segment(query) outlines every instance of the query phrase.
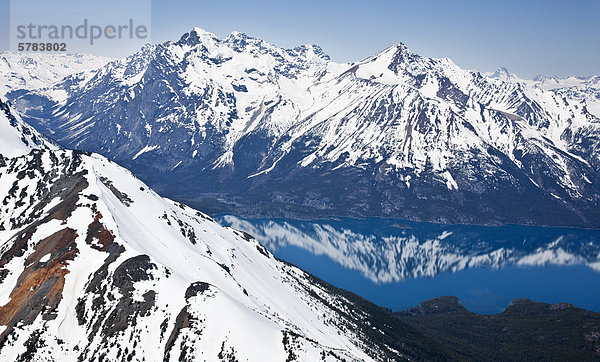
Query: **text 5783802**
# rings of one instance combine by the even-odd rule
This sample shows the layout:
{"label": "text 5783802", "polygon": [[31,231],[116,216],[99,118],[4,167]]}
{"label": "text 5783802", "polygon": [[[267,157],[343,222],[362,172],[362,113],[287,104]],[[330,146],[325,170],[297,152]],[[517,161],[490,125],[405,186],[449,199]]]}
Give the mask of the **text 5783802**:
{"label": "text 5783802", "polygon": [[55,43],[49,42],[45,43],[29,42],[24,43],[18,43],[18,51],[40,51],[42,52],[47,51],[62,52],[67,50],[66,43]]}

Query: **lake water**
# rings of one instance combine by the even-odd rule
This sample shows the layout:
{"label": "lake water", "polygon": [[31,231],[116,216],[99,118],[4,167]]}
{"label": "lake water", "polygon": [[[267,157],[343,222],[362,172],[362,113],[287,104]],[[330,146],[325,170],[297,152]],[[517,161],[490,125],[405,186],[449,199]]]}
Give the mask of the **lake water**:
{"label": "lake water", "polygon": [[600,230],[520,226],[516,225],[496,226],[447,225],[378,218],[356,219],[344,218],[325,220],[265,219],[246,219],[231,215],[220,215],[216,218],[221,224],[251,233],[276,256],[298,266],[332,284],[356,293],[379,305],[395,310],[401,310],[416,306],[422,301],[444,295],[457,295],[465,307],[474,312],[488,314],[500,312],[514,299],[523,297],[549,303],[568,302],[584,308],[600,312]]}

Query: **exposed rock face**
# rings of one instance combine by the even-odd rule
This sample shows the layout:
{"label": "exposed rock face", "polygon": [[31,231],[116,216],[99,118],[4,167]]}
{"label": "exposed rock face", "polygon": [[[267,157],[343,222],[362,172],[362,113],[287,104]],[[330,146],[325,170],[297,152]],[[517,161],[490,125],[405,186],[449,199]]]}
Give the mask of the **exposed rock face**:
{"label": "exposed rock face", "polygon": [[[10,301],[0,308],[0,324],[5,325],[6,329],[0,335],[0,348],[6,341],[7,335],[11,333],[16,325],[31,325],[40,315],[43,320],[56,319],[56,309],[62,298],[65,276],[69,272],[66,268],[69,261],[75,258],[78,252],[75,241],[77,234],[71,228],[66,228],[40,241],[36,246],[35,250],[25,261],[27,266],[19,276],[15,287],[9,295]],[[40,262],[41,257],[48,254],[52,255],[47,262]]]}

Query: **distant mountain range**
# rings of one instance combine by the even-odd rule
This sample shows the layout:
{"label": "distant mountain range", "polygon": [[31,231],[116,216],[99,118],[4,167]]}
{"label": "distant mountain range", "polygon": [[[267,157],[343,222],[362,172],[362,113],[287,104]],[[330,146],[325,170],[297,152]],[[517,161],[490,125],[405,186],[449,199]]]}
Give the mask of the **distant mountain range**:
{"label": "distant mountain range", "polygon": [[600,131],[598,77],[524,81],[506,71],[487,74],[461,69],[450,60],[421,57],[400,43],[362,61],[348,64],[335,63],[316,45],[307,45],[289,49],[280,49],[260,39],[236,32],[222,39],[197,27],[176,41],[147,46],[127,58],[110,62],[96,71],[71,75],[43,89],[8,92],[8,97],[27,122],[64,147],[97,152],[121,164],[163,194],[214,213],[230,212],[247,216],[285,216],[309,218],[331,215],[356,216],[381,216],[450,223],[498,224],[507,223],[600,227]]}
{"label": "distant mountain range", "polygon": [[600,117],[600,75],[581,77],[572,76],[568,77],[545,76],[539,75],[530,80],[523,79],[512,73],[507,68],[503,67],[491,73],[486,73],[490,78],[502,81],[521,84],[530,88],[552,91],[572,101],[579,102],[586,107],[587,111],[596,117]]}
{"label": "distant mountain range", "polygon": [[57,82],[70,75],[87,71],[95,70],[103,66],[114,59],[105,57],[86,54],[56,53],[30,53],[6,51],[0,53],[0,96],[11,91],[45,88]]}

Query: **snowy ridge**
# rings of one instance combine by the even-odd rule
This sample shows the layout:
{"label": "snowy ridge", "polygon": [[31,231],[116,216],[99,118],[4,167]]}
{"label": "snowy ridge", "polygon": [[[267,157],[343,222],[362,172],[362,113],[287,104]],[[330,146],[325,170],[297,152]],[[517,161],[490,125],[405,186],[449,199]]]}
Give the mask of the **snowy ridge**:
{"label": "snowy ridge", "polygon": [[14,114],[10,105],[3,97],[0,97],[0,144],[2,144],[0,151],[0,160],[3,156],[9,158],[26,154],[33,149],[57,149],[53,145],[37,132],[34,128],[23,122],[20,116]]}

